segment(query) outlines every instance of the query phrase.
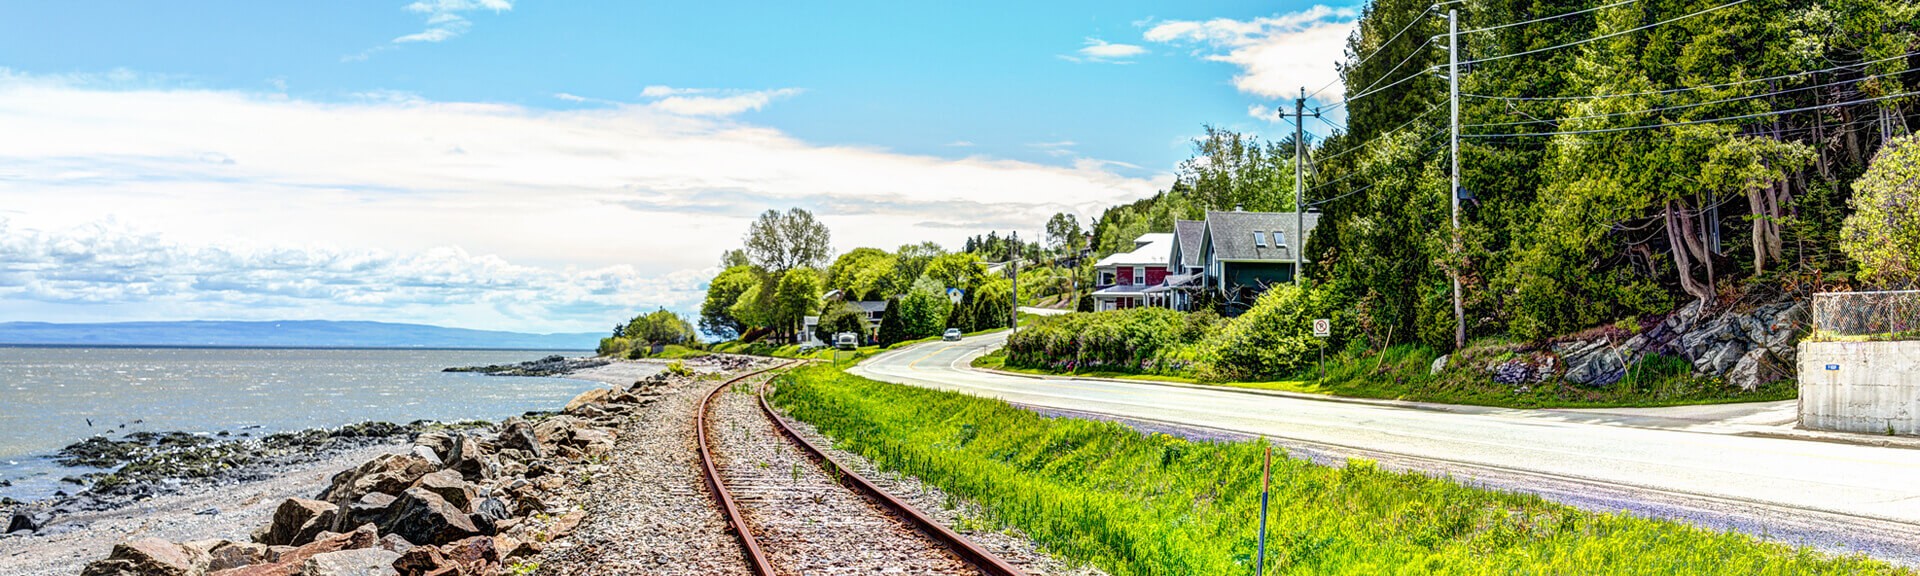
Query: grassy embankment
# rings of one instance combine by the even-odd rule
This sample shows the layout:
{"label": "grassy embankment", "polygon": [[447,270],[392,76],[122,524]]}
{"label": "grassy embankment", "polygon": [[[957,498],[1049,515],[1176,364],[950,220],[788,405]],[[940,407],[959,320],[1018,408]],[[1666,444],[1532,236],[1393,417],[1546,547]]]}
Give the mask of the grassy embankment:
{"label": "grassy embankment", "polygon": [[[1133,373],[1109,370],[1077,370],[1066,375],[1179,383],[1377,399],[1523,408],[1648,407],[1782,400],[1796,398],[1797,390],[1792,381],[1775,382],[1749,393],[1718,379],[1696,376],[1684,359],[1654,356],[1635,364],[1623,380],[1607,387],[1592,387],[1569,383],[1556,378],[1528,385],[1510,385],[1495,381],[1486,368],[1516,355],[1504,343],[1477,343],[1450,359],[1454,366],[1438,375],[1428,373],[1438,353],[1422,346],[1398,345],[1379,353],[1328,352],[1323,379],[1315,366],[1284,379],[1251,382],[1213,381],[1190,376]],[[1038,375],[1062,375],[1051,370],[1006,366],[1005,350],[998,350],[973,361],[975,367]]]}
{"label": "grassy embankment", "polygon": [[[908,474],[984,506],[989,520],[1016,527],[1065,559],[1093,564],[1115,575],[1252,574],[1263,444],[1191,442],[1162,435],[1144,435],[1116,424],[1074,419],[1048,419],[992,399],[877,382],[816,365],[780,377],[774,403],[882,467]],[[1862,557],[1838,558],[1736,534],[1722,534],[1669,522],[1586,512],[1530,496],[1475,489],[1442,479],[1383,471],[1361,460],[1338,469],[1287,458],[1275,451],[1266,571],[1273,574],[1696,574],[1708,575],[1905,574],[1910,572]]]}

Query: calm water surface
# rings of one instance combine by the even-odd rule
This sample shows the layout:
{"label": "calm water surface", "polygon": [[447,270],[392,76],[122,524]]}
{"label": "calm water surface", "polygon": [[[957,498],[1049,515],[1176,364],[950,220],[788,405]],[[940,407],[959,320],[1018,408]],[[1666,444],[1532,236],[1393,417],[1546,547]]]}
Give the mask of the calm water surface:
{"label": "calm water surface", "polygon": [[57,478],[76,472],[53,464],[44,457],[62,447],[94,434],[117,434],[134,430],[249,433],[253,435],[374,420],[405,422],[416,420],[498,419],[528,411],[557,409],[576,394],[598,384],[557,378],[494,377],[440,372],[445,367],[522,362],[556,353],[545,351],[0,347],[0,479],[13,481],[14,487],[0,487],[0,495],[22,499],[42,497],[58,488]]}

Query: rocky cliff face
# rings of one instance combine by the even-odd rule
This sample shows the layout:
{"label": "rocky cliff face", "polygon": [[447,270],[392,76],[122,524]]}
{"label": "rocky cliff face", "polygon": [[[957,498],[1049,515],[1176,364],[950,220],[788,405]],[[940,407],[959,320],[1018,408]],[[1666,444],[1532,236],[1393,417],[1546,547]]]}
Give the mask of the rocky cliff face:
{"label": "rocky cliff face", "polygon": [[1708,311],[1696,301],[1671,315],[1659,324],[1622,340],[1610,335],[1562,342],[1553,346],[1553,353],[1565,367],[1564,378],[1569,382],[1592,386],[1609,386],[1624,378],[1630,365],[1648,355],[1660,354],[1687,359],[1697,374],[1726,378],[1729,383],[1748,390],[1792,376],[1798,338],[1807,330],[1807,309],[1798,302],[1781,302],[1743,311]]}

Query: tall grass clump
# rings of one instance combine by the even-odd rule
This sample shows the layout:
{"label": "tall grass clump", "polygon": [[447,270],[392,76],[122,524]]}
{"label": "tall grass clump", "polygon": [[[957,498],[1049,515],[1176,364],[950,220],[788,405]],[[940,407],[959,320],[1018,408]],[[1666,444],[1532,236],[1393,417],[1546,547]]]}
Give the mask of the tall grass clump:
{"label": "tall grass clump", "polygon": [[[991,520],[1017,528],[1065,559],[1093,564],[1116,576],[1252,574],[1263,442],[1193,442],[1158,434],[1141,434],[1118,424],[1040,416],[996,400],[872,381],[826,367],[808,367],[780,377],[774,403],[883,468],[908,474],[981,505]],[[1273,574],[1680,574],[1697,575],[1907,574],[1904,570],[1862,557],[1835,557],[1751,538],[1623,515],[1589,513],[1531,496],[1470,488],[1445,479],[1384,471],[1362,460],[1337,468],[1284,457],[1276,450],[1266,572]]]}

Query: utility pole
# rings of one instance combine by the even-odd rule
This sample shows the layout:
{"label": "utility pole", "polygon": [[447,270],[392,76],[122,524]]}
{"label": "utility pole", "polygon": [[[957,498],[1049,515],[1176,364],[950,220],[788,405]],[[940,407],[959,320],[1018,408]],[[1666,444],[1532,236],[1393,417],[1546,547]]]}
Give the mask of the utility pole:
{"label": "utility pole", "polygon": [[1304,188],[1303,167],[1304,153],[1303,126],[1305,117],[1319,117],[1318,109],[1312,114],[1305,114],[1304,109],[1306,94],[1303,86],[1300,90],[1301,97],[1297,99],[1294,112],[1290,114],[1283,111],[1278,112],[1281,116],[1294,118],[1296,124],[1294,169],[1296,198],[1295,198],[1296,226],[1295,233],[1298,246],[1289,247],[1294,255],[1293,281],[1295,285],[1300,285],[1303,269],[1303,251],[1305,238],[1304,223]]}
{"label": "utility pole", "polygon": [[1455,264],[1451,272],[1453,305],[1456,322],[1455,340],[1456,350],[1464,348],[1466,336],[1463,302],[1459,268],[1460,237],[1460,199],[1461,195],[1459,146],[1460,126],[1459,57],[1457,8],[1450,8],[1448,13],[1449,31],[1449,70],[1448,74],[1451,115],[1450,125],[1451,169],[1450,203],[1452,228],[1450,250],[1455,257]]}
{"label": "utility pole", "polygon": [[1022,249],[1016,230],[1011,233],[1013,246],[1009,261],[1012,288],[1010,313],[1012,321],[1009,334],[1017,331],[1018,325],[1018,310],[1019,306],[1018,283],[1018,266],[1020,254]]}

